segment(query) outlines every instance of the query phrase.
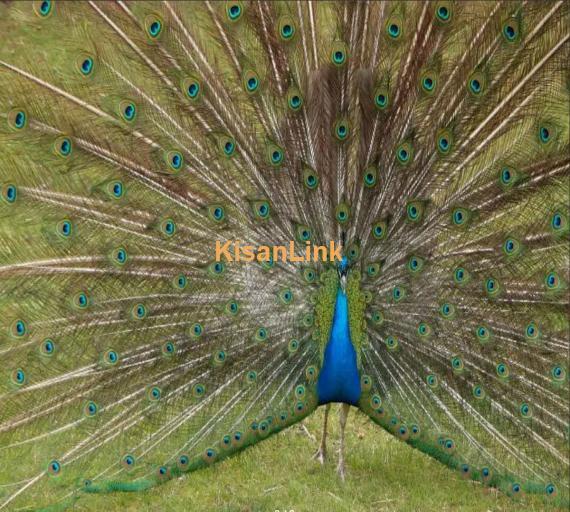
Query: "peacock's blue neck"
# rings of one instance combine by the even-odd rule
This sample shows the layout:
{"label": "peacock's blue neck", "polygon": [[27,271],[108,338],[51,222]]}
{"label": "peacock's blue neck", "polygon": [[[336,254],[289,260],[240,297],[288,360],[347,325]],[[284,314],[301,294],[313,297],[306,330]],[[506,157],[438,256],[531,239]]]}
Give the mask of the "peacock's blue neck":
{"label": "peacock's blue neck", "polygon": [[347,296],[339,286],[337,293],[333,321],[329,338],[325,350],[322,367],[318,378],[317,389],[319,404],[325,404],[331,402],[342,402],[356,405],[360,397],[361,391],[356,352],[351,340],[349,325]]}

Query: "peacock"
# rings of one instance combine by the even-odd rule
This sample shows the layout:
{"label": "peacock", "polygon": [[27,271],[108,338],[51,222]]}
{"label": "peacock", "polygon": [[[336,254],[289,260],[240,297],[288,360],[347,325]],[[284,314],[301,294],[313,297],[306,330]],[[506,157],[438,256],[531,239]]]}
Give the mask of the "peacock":
{"label": "peacock", "polygon": [[[351,406],[397,438],[466,477],[514,496],[535,492],[555,506],[569,506],[569,175],[569,5],[562,1],[176,1],[1,2],[0,6],[0,461],[0,510],[64,509],[88,493],[143,490],[218,462],[299,422],[321,406],[326,406],[324,433],[316,458],[325,462],[328,411],[332,403],[341,403],[338,478],[346,478],[344,430]],[[238,258],[238,245],[256,248],[251,258]],[[311,250],[335,245],[337,250],[305,259]],[[285,258],[275,247],[289,248]]]}

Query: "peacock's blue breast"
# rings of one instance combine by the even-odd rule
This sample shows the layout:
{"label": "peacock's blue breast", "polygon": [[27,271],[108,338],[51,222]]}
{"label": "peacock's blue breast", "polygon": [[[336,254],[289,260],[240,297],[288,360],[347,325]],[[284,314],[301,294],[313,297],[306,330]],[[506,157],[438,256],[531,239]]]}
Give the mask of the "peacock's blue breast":
{"label": "peacock's blue breast", "polygon": [[361,391],[356,352],[352,343],[350,335],[348,312],[348,302],[347,297],[343,290],[339,288],[337,292],[333,322],[329,339],[324,354],[323,364],[318,378],[317,389],[319,404],[325,404],[331,402],[342,402],[356,405],[360,397]]}

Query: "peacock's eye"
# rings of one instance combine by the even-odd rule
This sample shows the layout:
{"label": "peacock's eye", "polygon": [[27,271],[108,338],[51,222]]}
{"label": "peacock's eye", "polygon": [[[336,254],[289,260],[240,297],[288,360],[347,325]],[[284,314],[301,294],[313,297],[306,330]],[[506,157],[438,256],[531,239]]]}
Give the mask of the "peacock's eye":
{"label": "peacock's eye", "polygon": [[66,137],[64,137],[56,142],[56,152],[61,156],[68,156],[71,152],[71,140]]}
{"label": "peacock's eye", "polygon": [[241,17],[242,13],[242,8],[239,2],[230,2],[226,7],[226,13],[230,21],[236,21]]}
{"label": "peacock's eye", "polygon": [[54,4],[52,0],[35,0],[33,3],[33,7],[36,14],[41,18],[46,18],[52,14],[53,10]]}
{"label": "peacock's eye", "polygon": [[152,14],[146,17],[144,22],[145,26],[146,32],[150,40],[158,40],[163,31],[164,25],[163,20],[156,15]]}
{"label": "peacock's eye", "polygon": [[188,86],[187,90],[188,96],[191,98],[195,98],[197,95],[199,91],[199,84],[197,83],[192,83]]}
{"label": "peacock's eye", "polygon": [[93,56],[86,54],[82,53],[76,58],[75,65],[76,69],[82,77],[86,78],[91,76],[95,68],[95,60]]}
{"label": "peacock's eye", "polygon": [[137,112],[137,108],[134,102],[128,101],[122,101],[119,107],[120,113],[122,118],[129,123],[133,122],[136,117]]}
{"label": "peacock's eye", "polygon": [[87,58],[82,61],[81,65],[81,69],[83,73],[87,75],[91,72],[93,65],[93,61],[91,58]]}
{"label": "peacock's eye", "polygon": [[449,12],[448,8],[444,6],[440,6],[437,11],[437,15],[440,20],[447,20],[449,17]]}
{"label": "peacock's eye", "polygon": [[18,368],[12,372],[12,381],[15,385],[19,387],[25,384],[26,382],[26,374],[24,370],[20,368]]}
{"label": "peacock's eye", "polygon": [[14,121],[14,125],[18,128],[20,128],[24,126],[25,122],[25,113],[22,111],[15,113]]}
{"label": "peacock's eye", "polygon": [[549,484],[545,487],[545,491],[548,496],[552,496],[556,495],[557,489],[556,491],[556,486],[553,484]]}
{"label": "peacock's eye", "polygon": [[52,460],[48,465],[48,472],[50,475],[55,476],[59,474],[61,470],[61,464],[60,462],[56,460]]}
{"label": "peacock's eye", "polygon": [[388,27],[388,31],[389,35],[393,38],[397,38],[400,34],[400,29],[399,25],[395,23],[391,23]]}
{"label": "peacock's eye", "polygon": [[519,30],[518,23],[515,19],[511,19],[506,21],[503,25],[502,34],[505,40],[510,43],[515,42],[518,38],[519,34]]}
{"label": "peacock's eye", "polygon": [[52,339],[46,339],[41,343],[40,348],[40,350],[43,355],[50,356],[55,352],[55,345]]}
{"label": "peacock's eye", "polygon": [[288,16],[284,16],[279,23],[279,35],[283,41],[290,41],[293,37],[295,33],[296,27],[295,29],[295,24],[292,17]]}

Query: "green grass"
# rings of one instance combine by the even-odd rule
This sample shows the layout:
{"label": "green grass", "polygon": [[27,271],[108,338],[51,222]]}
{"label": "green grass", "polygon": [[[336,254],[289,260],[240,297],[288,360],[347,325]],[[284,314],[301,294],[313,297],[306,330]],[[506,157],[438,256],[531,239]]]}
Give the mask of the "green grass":
{"label": "green grass", "polygon": [[397,440],[352,408],[347,425],[347,479],[343,484],[336,475],[338,439],[338,407],[334,406],[330,416],[328,446],[328,460],[324,467],[311,458],[317,447],[322,425],[324,407],[304,421],[309,436],[298,424],[227,460],[144,492],[86,495],[76,502],[74,511],[220,511],[224,512],[327,511],[363,512],[368,511],[482,511],[541,511],[548,507],[539,496],[527,496],[514,500],[492,489],[488,489],[474,482],[463,480],[460,476],[429,457]]}

